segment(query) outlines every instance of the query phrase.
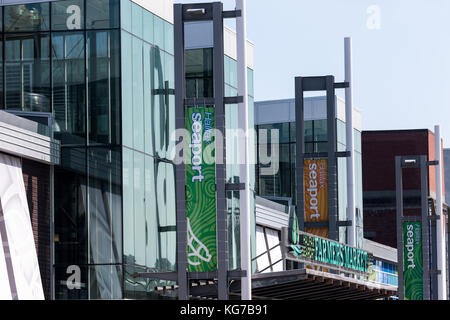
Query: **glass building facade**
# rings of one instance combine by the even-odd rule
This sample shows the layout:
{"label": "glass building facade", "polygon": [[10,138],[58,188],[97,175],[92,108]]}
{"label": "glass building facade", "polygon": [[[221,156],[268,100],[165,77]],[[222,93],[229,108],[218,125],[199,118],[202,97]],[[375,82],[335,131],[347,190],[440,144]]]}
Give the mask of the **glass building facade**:
{"label": "glass building facade", "polygon": [[[175,284],[170,282],[135,277],[136,272],[176,272],[176,207],[174,154],[175,142],[170,139],[175,127],[175,99],[168,89],[174,89],[174,35],[172,23],[129,0],[60,0],[47,2],[28,3],[0,7],[0,59],[0,108],[23,116],[32,114],[48,116],[52,121],[53,137],[61,141],[61,165],[54,169],[53,179],[54,255],[53,263],[52,296],[56,299],[155,299],[165,298],[154,293],[156,287]],[[239,192],[228,192],[230,269],[239,269]],[[191,74],[187,73],[189,91],[198,96],[206,96],[212,87],[207,68],[194,69]],[[226,96],[237,96],[237,65],[235,59],[225,56],[225,82]],[[237,105],[229,105],[226,112],[227,128],[237,128]],[[253,120],[253,71],[248,68],[250,116]],[[239,180],[239,165],[228,165],[227,173],[229,182]],[[203,66],[208,66],[209,52],[192,53],[192,62],[202,59]],[[254,194],[255,187],[253,171],[252,190]]]}
{"label": "glass building facade", "polygon": [[[258,162],[257,179],[258,195],[286,205],[296,205],[296,122],[283,122],[283,123],[263,124],[256,126],[258,137],[257,148]],[[363,247],[363,235],[362,167],[361,132],[354,128],[355,175],[355,206],[357,210],[357,247]],[[305,136],[305,153],[311,153],[328,152],[327,119],[318,119],[316,120],[305,120],[304,132]],[[340,221],[347,221],[347,187],[346,158],[338,158],[337,164],[338,172],[337,178],[338,184],[338,212]],[[343,121],[336,119],[337,133],[337,152],[346,151],[346,127]],[[274,151],[280,155],[275,166],[272,162],[267,164],[261,159],[261,155],[270,157]],[[339,241],[347,244],[347,237],[346,228],[342,227],[339,231]]]}

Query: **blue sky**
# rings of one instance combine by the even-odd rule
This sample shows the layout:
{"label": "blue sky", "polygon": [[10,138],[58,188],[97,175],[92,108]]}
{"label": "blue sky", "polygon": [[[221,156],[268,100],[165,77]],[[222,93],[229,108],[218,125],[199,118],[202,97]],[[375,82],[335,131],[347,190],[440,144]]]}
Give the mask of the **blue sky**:
{"label": "blue sky", "polygon": [[[353,40],[354,70],[354,103],[362,112],[364,130],[411,129],[434,129],[434,125],[440,124],[445,147],[450,147],[450,1],[445,0],[261,0],[247,0],[247,27],[248,37],[255,45],[255,101],[290,98],[294,97],[294,76],[335,75],[337,81],[344,81],[344,37],[351,36]],[[232,10],[235,5],[235,0],[223,0],[225,10]],[[175,0],[176,3],[205,2],[197,1]],[[370,7],[376,10],[367,12]]]}

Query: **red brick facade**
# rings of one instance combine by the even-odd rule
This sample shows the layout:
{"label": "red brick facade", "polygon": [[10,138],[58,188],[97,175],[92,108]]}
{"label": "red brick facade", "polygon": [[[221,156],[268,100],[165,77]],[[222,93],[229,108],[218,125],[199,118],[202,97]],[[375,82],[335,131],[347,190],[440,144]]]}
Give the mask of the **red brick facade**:
{"label": "red brick facade", "polygon": [[51,287],[50,276],[51,278],[51,261],[50,257],[51,251],[51,228],[50,185],[50,166],[23,159],[22,162],[22,168],[24,181],[32,225],[37,252],[44,292],[46,299],[50,299]]}
{"label": "red brick facade", "polygon": [[[362,149],[364,216],[364,229],[365,237],[377,242],[393,247],[397,247],[396,227],[395,180],[395,156],[427,155],[429,161],[435,160],[435,138],[433,133],[428,130],[419,130],[375,131],[366,131],[362,133]],[[405,209],[404,215],[420,215],[420,203],[416,203],[420,196],[420,169],[404,169],[403,174],[404,203]],[[435,197],[436,183],[435,167],[429,167],[429,186],[428,191],[430,196]]]}

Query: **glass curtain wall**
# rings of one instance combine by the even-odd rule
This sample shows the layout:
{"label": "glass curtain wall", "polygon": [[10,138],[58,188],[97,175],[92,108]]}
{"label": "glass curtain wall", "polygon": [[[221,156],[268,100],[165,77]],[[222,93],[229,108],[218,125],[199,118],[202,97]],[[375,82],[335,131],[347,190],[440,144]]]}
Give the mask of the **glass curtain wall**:
{"label": "glass curtain wall", "polygon": [[[239,110],[237,104],[225,105],[225,116],[227,132],[226,143],[226,159],[227,183],[239,183],[240,171],[238,146]],[[230,270],[240,269],[241,264],[240,259],[240,191],[227,191],[228,228],[229,264]],[[237,61],[225,54],[224,61],[225,89],[225,96],[228,97],[238,96],[238,86]],[[256,256],[256,239],[255,218],[255,205],[254,201],[255,197],[255,166],[250,166],[250,207],[252,211],[251,218],[251,242],[252,256]],[[249,130],[254,129],[254,98],[253,75],[253,70],[247,67],[248,94]],[[249,146],[254,145],[254,141],[249,140]],[[256,270],[256,261],[253,266],[253,270]]]}
{"label": "glass curtain wall", "polygon": [[54,267],[55,299],[107,299],[122,298],[122,227],[120,103],[120,69],[119,0],[65,0],[59,1],[12,5],[2,7],[2,44],[1,109],[51,113],[53,117],[53,136],[61,142],[61,166],[55,167],[54,184]]}
{"label": "glass curtain wall", "polygon": [[[284,204],[289,200],[296,204],[296,179],[296,165],[295,161],[296,145],[296,123],[277,123],[257,126],[258,142],[257,154],[258,158],[258,194],[276,201],[280,201]],[[363,244],[362,189],[362,171],[361,132],[354,130],[355,138],[355,184],[356,196],[355,203],[357,210],[357,246],[361,248]],[[305,125],[305,152],[327,152],[328,145],[327,138],[327,120],[306,120]],[[347,221],[347,189],[346,158],[338,158],[338,214],[341,221]],[[337,147],[339,152],[346,150],[346,124],[337,118]],[[277,165],[261,163],[260,152],[267,153],[263,156],[270,157],[272,149],[280,155]],[[347,242],[346,228],[339,228],[339,241]],[[278,130],[279,142],[273,141],[275,136],[272,130]],[[264,133],[267,132],[267,140]],[[272,172],[267,172],[272,168]]]}
{"label": "glass curtain wall", "polygon": [[121,0],[122,80],[123,191],[124,277],[124,298],[143,299],[162,298],[154,293],[155,287],[175,284],[170,282],[151,279],[134,278],[132,274],[143,272],[167,272],[176,271],[176,226],[175,167],[173,161],[174,142],[169,138],[175,127],[175,99],[165,89],[174,89],[174,60],[173,25],[129,0]]}

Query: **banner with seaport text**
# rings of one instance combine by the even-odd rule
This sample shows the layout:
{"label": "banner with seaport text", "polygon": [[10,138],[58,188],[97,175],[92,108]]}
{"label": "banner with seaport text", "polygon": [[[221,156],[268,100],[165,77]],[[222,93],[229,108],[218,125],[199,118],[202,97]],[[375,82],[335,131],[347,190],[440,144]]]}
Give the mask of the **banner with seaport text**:
{"label": "banner with seaport text", "polygon": [[187,117],[186,122],[188,137],[186,161],[186,197],[188,269],[189,272],[207,272],[217,270],[217,237],[216,192],[216,168],[214,148],[215,140],[213,133],[215,126],[215,109],[211,107],[196,108],[187,108],[186,113]]}
{"label": "banner with seaport text", "polygon": [[[313,223],[318,222],[327,224],[329,221],[328,196],[328,163],[326,159],[309,159],[304,161],[304,205],[305,223]],[[329,237],[329,227],[318,227],[316,228],[305,228],[306,232],[322,237],[327,238]]]}

